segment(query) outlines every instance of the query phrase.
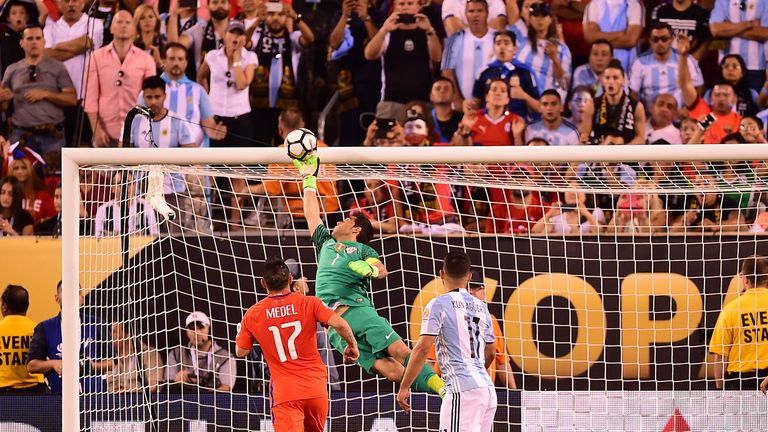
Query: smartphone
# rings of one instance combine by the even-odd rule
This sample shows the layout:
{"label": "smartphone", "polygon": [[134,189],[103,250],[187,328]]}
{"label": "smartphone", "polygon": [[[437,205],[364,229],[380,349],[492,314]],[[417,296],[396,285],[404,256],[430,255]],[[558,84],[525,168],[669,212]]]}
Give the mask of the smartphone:
{"label": "smartphone", "polygon": [[698,122],[699,126],[702,130],[706,130],[707,129],[717,120],[715,116],[711,113],[705,117],[701,120]]}
{"label": "smartphone", "polygon": [[182,8],[194,8],[196,9],[198,7],[197,2],[197,0],[180,0],[179,3],[179,7]]}
{"label": "smartphone", "polygon": [[399,14],[398,18],[396,22],[396,23],[403,24],[412,24],[416,22],[416,18],[414,14]]}
{"label": "smartphone", "polygon": [[376,118],[377,132],[376,130],[375,138],[387,138],[388,133],[393,129],[396,123],[395,119],[389,118]]}

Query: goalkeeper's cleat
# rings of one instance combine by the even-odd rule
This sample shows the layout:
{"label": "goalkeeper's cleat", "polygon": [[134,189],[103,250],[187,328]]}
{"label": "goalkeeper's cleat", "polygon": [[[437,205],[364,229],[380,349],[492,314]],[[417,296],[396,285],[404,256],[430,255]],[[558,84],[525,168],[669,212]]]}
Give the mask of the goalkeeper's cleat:
{"label": "goalkeeper's cleat", "polygon": [[294,166],[298,168],[300,173],[304,178],[312,176],[317,176],[319,169],[320,162],[319,158],[316,154],[312,154],[305,159],[301,160],[294,159],[292,162]]}
{"label": "goalkeeper's cleat", "polygon": [[348,263],[348,267],[361,276],[368,278],[374,278],[378,277],[379,272],[378,268],[373,266],[367,262],[363,260],[359,260]]}

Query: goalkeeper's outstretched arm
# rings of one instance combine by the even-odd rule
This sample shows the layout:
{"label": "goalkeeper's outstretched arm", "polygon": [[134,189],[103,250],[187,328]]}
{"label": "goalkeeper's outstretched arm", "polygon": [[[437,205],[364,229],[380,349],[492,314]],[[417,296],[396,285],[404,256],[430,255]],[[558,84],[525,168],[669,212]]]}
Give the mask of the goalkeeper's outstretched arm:
{"label": "goalkeeper's outstretched arm", "polygon": [[307,222],[310,235],[313,235],[316,229],[322,222],[318,200],[317,187],[317,176],[319,169],[319,160],[315,154],[303,161],[295,160],[293,162],[303,176],[303,207],[305,218]]}

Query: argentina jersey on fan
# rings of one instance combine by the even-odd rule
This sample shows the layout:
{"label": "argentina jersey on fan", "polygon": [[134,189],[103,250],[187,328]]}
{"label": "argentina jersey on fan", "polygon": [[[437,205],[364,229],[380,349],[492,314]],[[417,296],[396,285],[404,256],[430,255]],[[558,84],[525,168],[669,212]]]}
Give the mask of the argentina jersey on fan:
{"label": "argentina jersey on fan", "polygon": [[485,368],[485,345],[496,342],[490,314],[485,304],[471,295],[463,288],[442,295],[429,302],[425,309],[422,322],[421,335],[435,336],[437,360],[448,392],[456,393],[483,387],[492,387],[493,384]]}

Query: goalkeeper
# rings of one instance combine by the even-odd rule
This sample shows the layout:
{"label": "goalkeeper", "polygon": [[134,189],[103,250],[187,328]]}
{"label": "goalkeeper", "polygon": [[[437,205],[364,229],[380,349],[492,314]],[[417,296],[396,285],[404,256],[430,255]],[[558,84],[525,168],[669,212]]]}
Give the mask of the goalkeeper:
{"label": "goalkeeper", "polygon": [[[316,186],[319,163],[317,156],[313,154],[304,161],[293,160],[304,177],[303,184],[304,191],[303,202],[304,213],[313,242],[318,250],[318,267],[316,281],[316,295],[349,323],[357,340],[360,354],[357,363],[369,373],[375,373],[393,382],[401,382],[411,351],[386,319],[378,315],[367,293],[370,279],[382,279],[386,277],[387,271],[375,250],[366,244],[372,239],[373,231],[370,221],[362,216],[354,216],[338,223],[331,234],[321,220]],[[425,365],[411,387],[414,391],[442,393],[444,382],[429,366]],[[336,350],[343,353],[347,342],[334,330],[329,328],[329,341]]]}

